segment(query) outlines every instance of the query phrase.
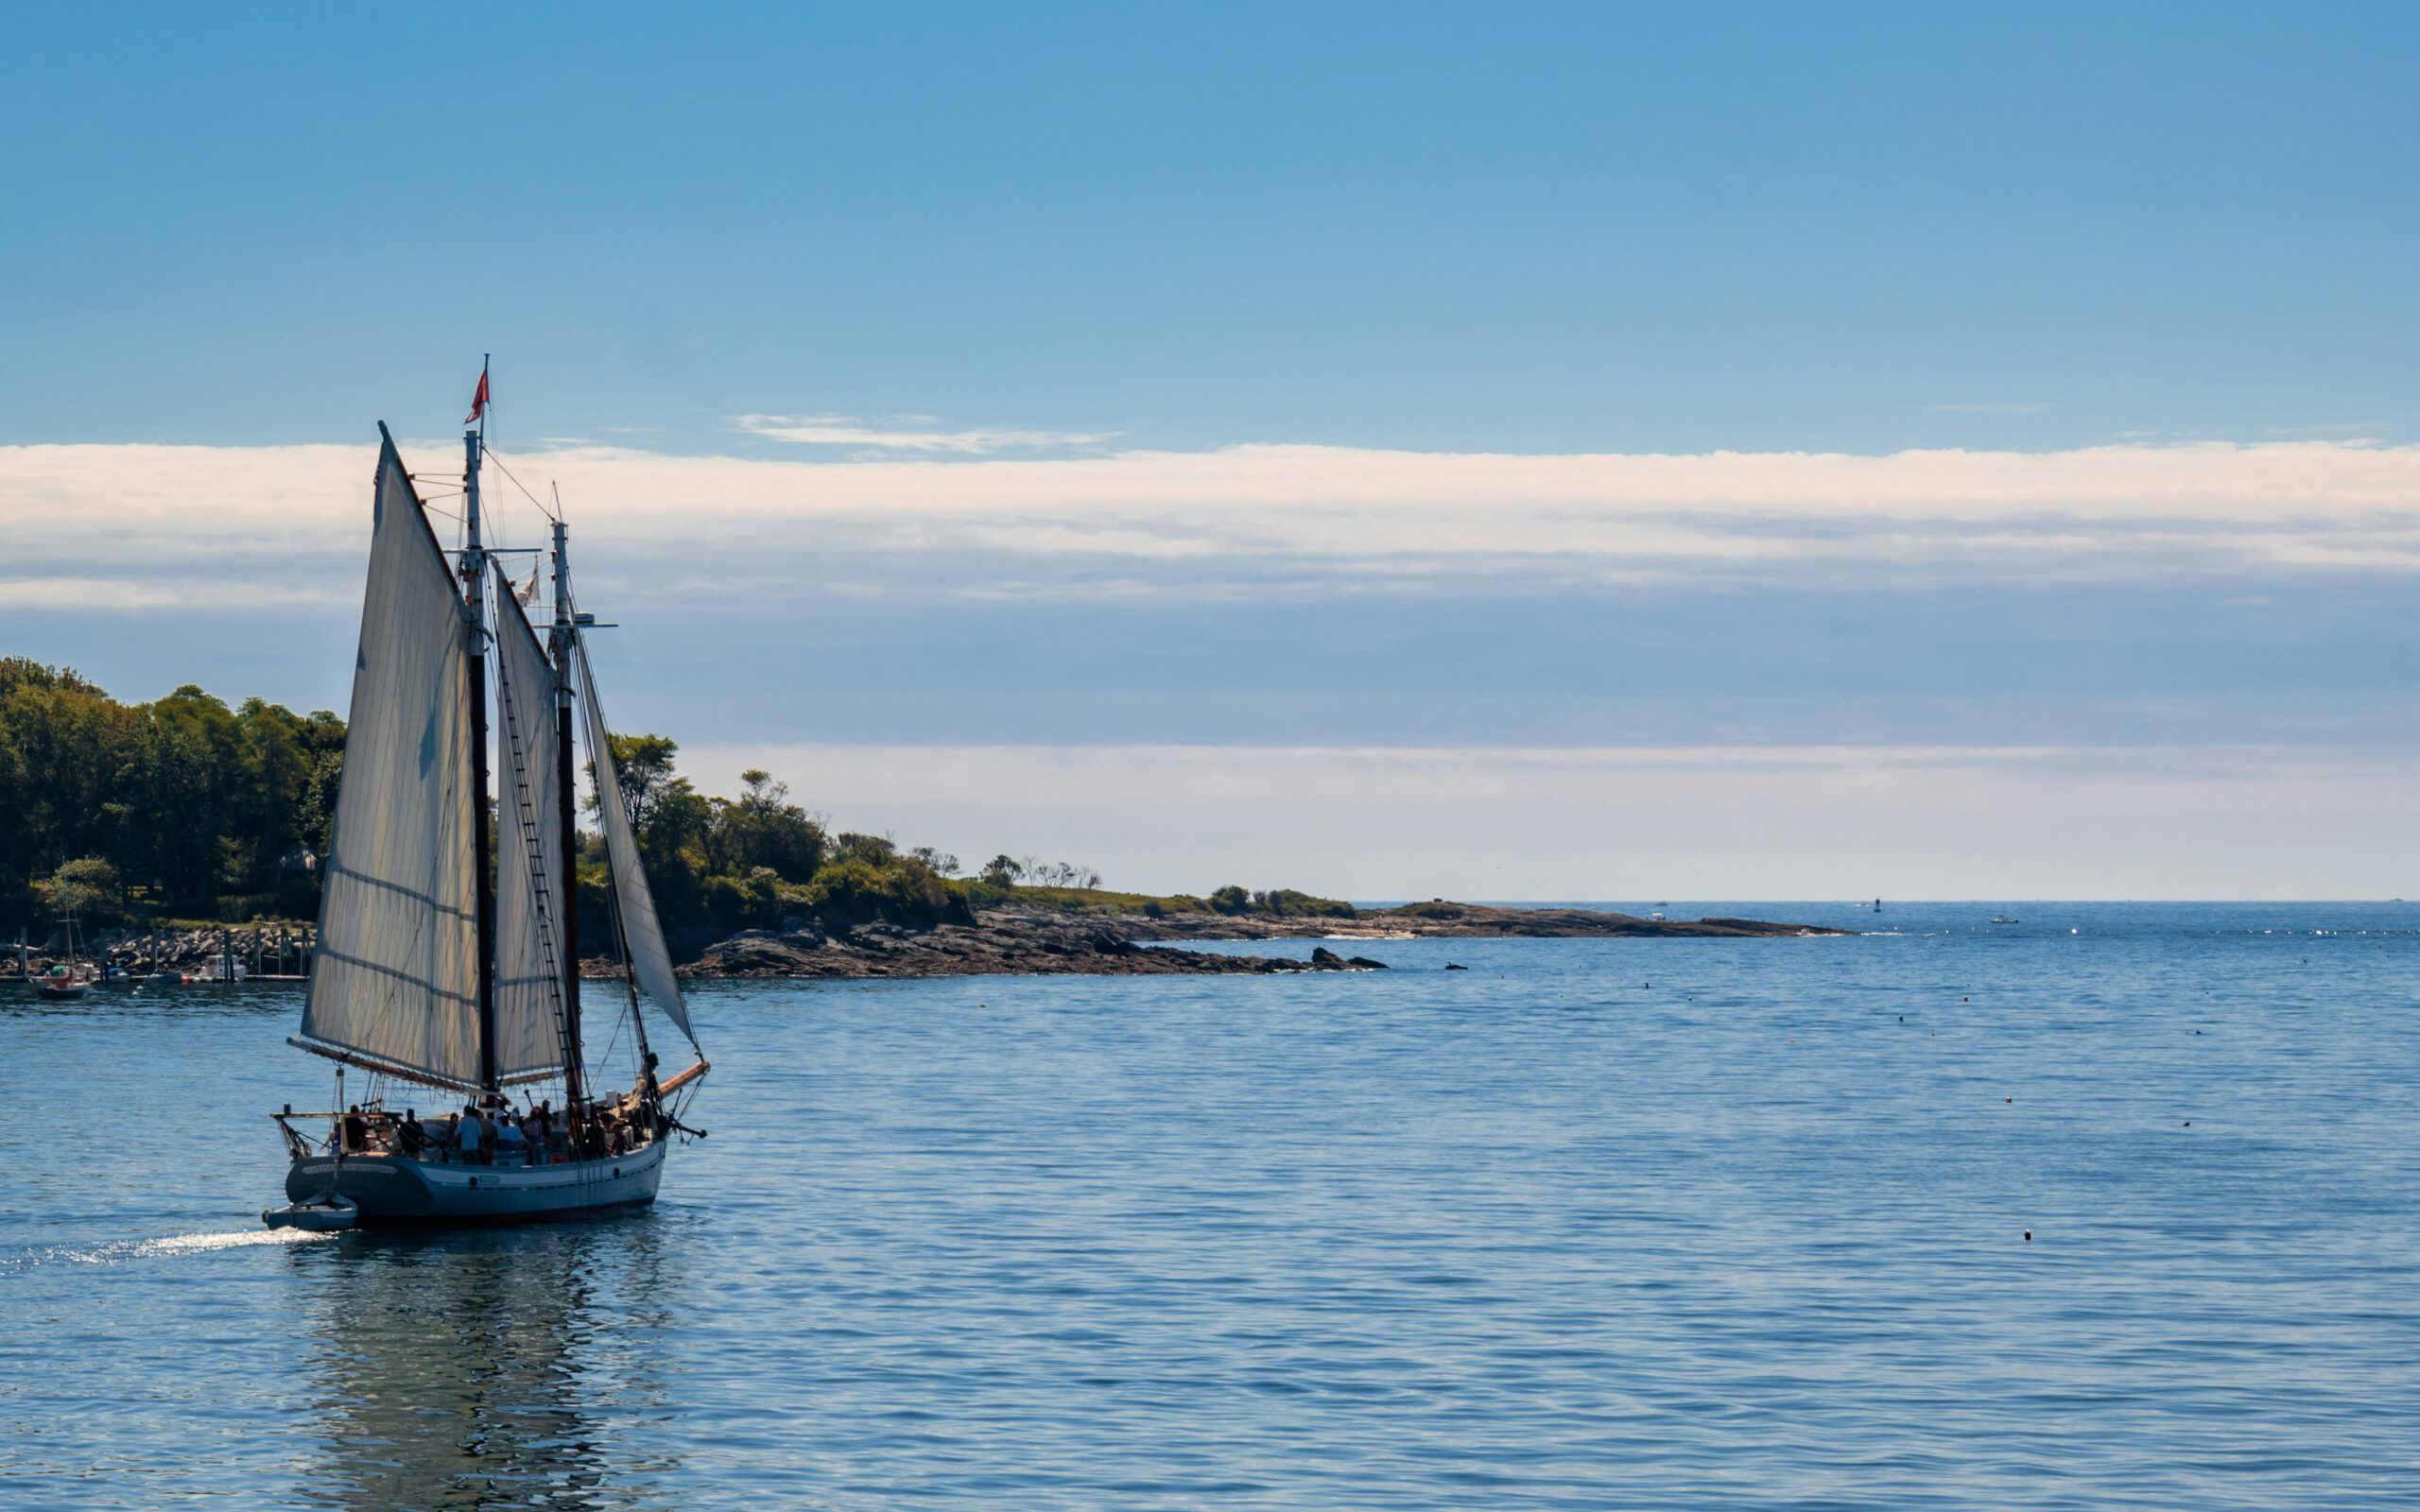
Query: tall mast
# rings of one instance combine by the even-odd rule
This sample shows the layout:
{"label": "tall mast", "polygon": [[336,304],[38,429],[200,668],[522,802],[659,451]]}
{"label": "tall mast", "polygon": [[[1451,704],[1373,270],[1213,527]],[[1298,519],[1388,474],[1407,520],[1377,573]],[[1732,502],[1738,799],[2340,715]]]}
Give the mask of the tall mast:
{"label": "tall mast", "polygon": [[487,556],[482,547],[479,479],[488,393],[488,363],[483,356],[482,374],[472,417],[477,427],[464,430],[466,541],[460,565],[471,645],[468,662],[468,699],[472,729],[474,844],[476,874],[477,1006],[479,1080],[483,1091],[493,1091],[499,1088],[494,972],[496,919],[494,872],[491,846],[488,691],[487,687],[485,596]]}
{"label": "tall mast", "polygon": [[566,525],[559,520],[552,524],[553,621],[549,644],[556,669],[556,786],[562,852],[558,902],[559,935],[562,942],[563,1064],[567,1106],[574,1111],[581,1108],[584,1096],[579,990],[580,987],[578,907],[578,834],[575,813],[573,675],[576,648],[568,579]]}

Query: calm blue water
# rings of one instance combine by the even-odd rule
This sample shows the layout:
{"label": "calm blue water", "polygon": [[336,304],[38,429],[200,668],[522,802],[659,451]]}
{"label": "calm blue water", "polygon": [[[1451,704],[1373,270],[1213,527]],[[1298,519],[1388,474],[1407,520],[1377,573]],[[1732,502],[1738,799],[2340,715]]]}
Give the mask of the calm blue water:
{"label": "calm blue water", "polygon": [[298,1003],[286,988],[0,1011],[0,1505],[339,1507],[2361,1507],[2420,1503],[2420,907],[2398,905],[1673,905],[1879,925],[1894,934],[1816,940],[1391,942],[1392,973],[1315,977],[706,987],[697,1012],[718,1067],[694,1114],[714,1137],[673,1155],[665,1201],[645,1217],[438,1238],[271,1240],[257,1226],[284,1165],[264,1109],[328,1095],[316,1063],[283,1046]]}

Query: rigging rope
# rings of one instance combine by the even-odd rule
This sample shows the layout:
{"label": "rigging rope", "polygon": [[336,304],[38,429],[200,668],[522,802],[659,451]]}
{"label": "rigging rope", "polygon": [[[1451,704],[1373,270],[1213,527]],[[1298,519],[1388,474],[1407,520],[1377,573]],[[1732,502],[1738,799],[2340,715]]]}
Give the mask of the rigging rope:
{"label": "rigging rope", "polygon": [[552,523],[561,523],[561,516],[551,509],[520,481],[502,461],[492,448],[485,452],[488,459],[494,462],[497,469]]}

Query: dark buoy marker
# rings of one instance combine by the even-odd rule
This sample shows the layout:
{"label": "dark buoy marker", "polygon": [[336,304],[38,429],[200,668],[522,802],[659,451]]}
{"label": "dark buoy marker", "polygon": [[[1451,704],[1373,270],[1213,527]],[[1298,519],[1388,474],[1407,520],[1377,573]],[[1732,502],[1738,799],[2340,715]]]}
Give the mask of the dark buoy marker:
{"label": "dark buoy marker", "polygon": [[2024,1242],[2030,1244],[2032,1237],[2029,1228],[2023,1231]]}

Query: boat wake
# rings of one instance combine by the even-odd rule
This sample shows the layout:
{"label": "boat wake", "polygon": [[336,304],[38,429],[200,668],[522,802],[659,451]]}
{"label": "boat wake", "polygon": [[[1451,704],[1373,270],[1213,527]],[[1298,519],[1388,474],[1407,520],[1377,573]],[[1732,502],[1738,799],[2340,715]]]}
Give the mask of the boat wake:
{"label": "boat wake", "polygon": [[184,1234],[140,1240],[120,1241],[84,1247],[49,1246],[28,1250],[0,1263],[0,1270],[21,1270],[47,1264],[65,1263],[103,1265],[263,1246],[284,1246],[324,1242],[337,1236],[297,1229],[256,1229]]}

